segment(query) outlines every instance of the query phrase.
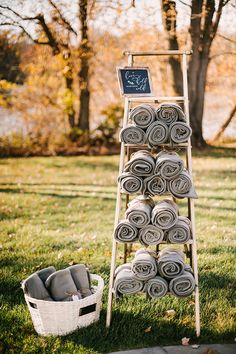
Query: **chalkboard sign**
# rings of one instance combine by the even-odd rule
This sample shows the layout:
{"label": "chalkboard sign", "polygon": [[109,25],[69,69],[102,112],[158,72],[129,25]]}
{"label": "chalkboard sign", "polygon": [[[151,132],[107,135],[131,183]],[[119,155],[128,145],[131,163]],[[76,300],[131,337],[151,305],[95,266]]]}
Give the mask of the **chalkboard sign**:
{"label": "chalkboard sign", "polygon": [[120,88],[121,94],[125,96],[152,96],[152,86],[151,81],[150,72],[148,67],[124,67],[120,68],[120,66],[117,70]]}

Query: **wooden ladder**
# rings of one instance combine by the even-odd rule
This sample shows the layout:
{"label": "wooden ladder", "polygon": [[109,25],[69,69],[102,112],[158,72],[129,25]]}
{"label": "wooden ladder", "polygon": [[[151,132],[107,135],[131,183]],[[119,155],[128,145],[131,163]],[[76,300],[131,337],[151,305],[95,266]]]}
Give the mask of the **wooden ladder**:
{"label": "wooden ladder", "polygon": [[[181,56],[182,64],[183,92],[183,96],[161,97],[124,97],[124,109],[123,128],[127,126],[129,116],[129,112],[132,107],[132,104],[139,103],[150,103],[173,102],[177,101],[184,104],[184,110],[187,124],[190,124],[189,115],[188,81],[187,78],[187,56],[192,54],[190,51],[178,50],[169,50],[165,51],[139,52],[123,52],[128,58],[128,66],[134,66],[134,57],[159,56],[171,56],[176,55]],[[200,315],[199,296],[198,277],[197,254],[195,220],[194,199],[187,198],[188,204],[188,216],[191,221],[192,231],[192,240],[184,245],[186,255],[190,258],[190,264],[193,269],[196,285],[194,294],[195,300],[195,320],[196,336],[200,336]],[[112,252],[109,287],[107,312],[106,327],[109,328],[111,323],[112,312],[113,294],[114,274],[116,266],[117,244],[113,233],[112,248]],[[139,149],[143,147],[149,147],[146,145],[132,145],[123,143],[122,141],[120,151],[119,175],[123,172],[125,160],[129,160],[130,156],[131,150]],[[164,144],[160,145],[160,150],[167,145],[173,149],[185,149],[186,165],[190,175],[192,178],[192,161],[191,142],[189,137],[187,144],[178,144],[174,145]],[[114,230],[115,230],[119,222],[121,207],[121,198],[122,194],[118,183],[117,190],[117,194],[115,215]],[[132,246],[124,244],[124,264],[127,259],[127,254],[129,254]],[[127,208],[129,200],[129,195],[126,195],[125,206]]]}

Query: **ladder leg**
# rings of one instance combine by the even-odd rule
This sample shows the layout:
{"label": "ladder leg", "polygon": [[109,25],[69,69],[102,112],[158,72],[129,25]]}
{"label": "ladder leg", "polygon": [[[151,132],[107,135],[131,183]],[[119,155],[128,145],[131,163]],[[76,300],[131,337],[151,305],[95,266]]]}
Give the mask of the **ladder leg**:
{"label": "ladder leg", "polygon": [[[117,245],[113,232],[112,243],[112,254],[110,270],[109,288],[108,297],[107,313],[106,322],[106,327],[109,328],[111,323],[112,312],[113,290],[114,275],[115,271],[116,263]],[[121,205],[121,196],[119,184],[118,183],[117,188],[116,208],[115,215],[114,230],[115,230],[118,224],[119,220]],[[120,158],[119,169],[119,174],[121,174],[123,170],[124,166],[125,154],[125,146],[123,142],[121,144]],[[127,123],[129,110],[129,103],[127,97],[125,100],[125,105],[123,123],[123,127],[125,127]]]}
{"label": "ladder leg", "polygon": [[[196,284],[195,295],[195,321],[196,333],[197,337],[200,336],[200,313],[199,294],[198,273],[197,256],[196,235],[195,224],[195,220],[194,199],[188,199],[188,211],[191,222],[192,232],[192,238],[193,242],[190,247],[191,259],[191,263],[193,267],[194,276]],[[184,109],[187,123],[190,124],[189,111],[188,93],[187,72],[187,57],[185,52],[182,56],[182,65],[183,79]],[[192,177],[192,160],[191,141],[189,137],[188,144],[186,153],[186,157],[187,167],[191,177]]]}

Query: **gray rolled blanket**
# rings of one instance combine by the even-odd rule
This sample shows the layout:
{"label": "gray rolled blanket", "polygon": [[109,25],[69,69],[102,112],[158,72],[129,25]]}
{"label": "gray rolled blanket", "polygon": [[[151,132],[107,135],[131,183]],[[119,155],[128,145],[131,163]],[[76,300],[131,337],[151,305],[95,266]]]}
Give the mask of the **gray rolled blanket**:
{"label": "gray rolled blanket", "polygon": [[144,131],[140,128],[134,125],[131,125],[124,128],[120,131],[120,141],[121,141],[127,144],[145,144],[146,142],[146,135]]}
{"label": "gray rolled blanket", "polygon": [[157,227],[153,225],[148,225],[139,230],[139,232],[138,237],[141,244],[145,246],[153,245],[157,245],[161,243],[163,241],[164,237],[164,233],[162,229]]}
{"label": "gray rolled blanket", "polygon": [[173,227],[166,231],[166,238],[167,242],[174,244],[180,244],[185,243],[191,239],[191,224],[190,220],[186,217],[183,216],[179,216],[177,221],[175,225]]}
{"label": "gray rolled blanket", "polygon": [[77,289],[81,293],[82,297],[83,298],[88,296],[92,294],[91,287],[91,282],[90,275],[85,265],[81,264],[77,264],[66,268],[70,270],[73,280]]}
{"label": "gray rolled blanket", "polygon": [[182,143],[186,143],[191,135],[192,134],[192,130],[188,124],[184,122],[175,122],[169,126],[169,131],[170,141],[175,143],[177,144]]}
{"label": "gray rolled blanket", "polygon": [[169,137],[169,133],[168,126],[164,123],[160,121],[156,121],[150,125],[147,130],[146,133],[147,142],[150,147],[154,147],[164,143],[167,142],[167,141]]}
{"label": "gray rolled blanket", "polygon": [[167,199],[156,204],[152,211],[152,224],[165,230],[170,229],[177,222],[178,212],[178,208],[176,204],[172,201]]}
{"label": "gray rolled blanket", "polygon": [[184,253],[180,251],[170,248],[166,248],[159,252],[157,261],[158,267],[158,271],[161,276],[165,278],[170,279],[174,278],[182,274],[184,271],[185,266],[184,261]]}
{"label": "gray rolled blanket", "polygon": [[116,269],[115,273],[114,290],[115,296],[119,298],[123,295],[128,294],[134,294],[139,292],[143,290],[144,285],[143,281],[139,280],[135,278],[133,273],[131,270],[131,265],[127,263],[120,266]]}
{"label": "gray rolled blanket", "polygon": [[143,189],[143,181],[141,177],[136,176],[129,172],[123,172],[118,178],[118,182],[120,185],[120,191],[126,194],[133,194],[142,193]]}
{"label": "gray rolled blanket", "polygon": [[34,273],[21,283],[22,288],[25,294],[26,294],[31,297],[36,299],[49,301],[53,301],[53,300],[45,286],[43,281],[37,273]]}
{"label": "gray rolled blanket", "polygon": [[156,260],[148,251],[144,249],[139,249],[136,253],[134,258],[131,264],[131,269],[133,273],[135,278],[139,280],[148,280],[154,277],[157,273],[157,265]]}
{"label": "gray rolled blanket", "polygon": [[49,275],[50,275],[55,272],[56,272],[56,271],[55,267],[51,266],[48,267],[43,269],[42,269],[36,272],[37,275],[38,273],[38,275],[45,285],[45,282]]}
{"label": "gray rolled blanket", "polygon": [[149,151],[141,150],[132,154],[130,159],[125,165],[125,167],[124,172],[128,172],[132,173],[136,176],[142,176],[144,177],[152,175],[154,170],[155,164],[155,160],[153,156]]}
{"label": "gray rolled blanket", "polygon": [[193,274],[187,270],[185,270],[183,273],[175,278],[172,279],[169,284],[169,289],[172,294],[178,297],[185,297],[189,296],[194,292],[196,283]]}
{"label": "gray rolled blanket", "polygon": [[147,195],[153,196],[158,195],[162,195],[166,193],[167,191],[167,185],[166,180],[162,178],[163,177],[157,175],[153,175],[144,179],[144,194]]}
{"label": "gray rolled blanket", "polygon": [[47,279],[45,283],[45,285],[52,297],[55,301],[71,301],[73,300],[72,295],[76,295],[78,294],[77,289],[73,280],[71,273],[69,269],[65,269],[54,272]]}
{"label": "gray rolled blanket", "polygon": [[150,296],[153,298],[160,298],[166,295],[168,291],[168,285],[167,281],[163,278],[159,276],[157,276],[147,281],[146,285],[145,283],[144,292],[145,290],[148,294]]}
{"label": "gray rolled blanket", "polygon": [[138,127],[145,129],[154,121],[156,117],[156,113],[154,108],[150,105],[146,104],[142,104],[142,105],[137,106],[131,110],[129,117],[132,123],[133,123]]}
{"label": "gray rolled blanket", "polygon": [[184,121],[186,120],[185,115],[182,109],[178,104],[174,103],[161,103],[157,108],[156,112],[157,120],[159,120],[163,122],[168,125],[178,121]]}
{"label": "gray rolled blanket", "polygon": [[138,229],[132,224],[131,224],[129,220],[121,220],[117,226],[114,233],[114,237],[118,242],[122,243],[127,242],[127,243],[131,243],[137,240],[138,234]]}
{"label": "gray rolled blanket", "polygon": [[169,191],[174,197],[179,198],[189,197],[190,198],[197,198],[197,194],[196,193],[190,176],[187,170],[183,170],[178,176],[168,182],[168,187]]}
{"label": "gray rolled blanket", "polygon": [[170,180],[174,178],[179,175],[179,173],[183,171],[184,167],[184,165],[183,161],[176,152],[171,152],[161,151],[156,157],[156,164],[154,172],[155,174],[159,174],[162,177],[167,180]]}
{"label": "gray rolled blanket", "polygon": [[154,201],[150,198],[143,198],[143,196],[142,196],[133,200],[129,203],[128,208],[126,211],[126,217],[130,222],[130,223],[138,228],[141,228],[149,224],[151,219],[151,215],[152,209],[155,205]]}

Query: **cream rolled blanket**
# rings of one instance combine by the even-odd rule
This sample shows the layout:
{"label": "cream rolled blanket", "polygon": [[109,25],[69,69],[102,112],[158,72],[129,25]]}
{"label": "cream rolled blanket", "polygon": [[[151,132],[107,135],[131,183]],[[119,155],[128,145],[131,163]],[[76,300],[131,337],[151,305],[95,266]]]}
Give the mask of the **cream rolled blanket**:
{"label": "cream rolled blanket", "polygon": [[180,172],[182,172],[184,168],[184,164],[182,159],[180,157],[176,152],[171,152],[161,151],[156,157],[156,165],[154,171],[154,173],[159,175],[165,179],[166,180],[170,180],[178,176]]}
{"label": "cream rolled blanket", "polygon": [[168,182],[168,187],[169,191],[174,197],[179,198],[189,197],[190,198],[197,198],[197,194],[196,193],[190,176],[187,170],[183,170],[178,176]]}
{"label": "cream rolled blanket", "polygon": [[161,177],[157,175],[153,175],[144,179],[144,194],[152,196],[158,195],[162,195],[167,192],[167,185],[166,180]]}
{"label": "cream rolled blanket", "polygon": [[126,294],[134,294],[139,292],[143,290],[144,282],[135,278],[133,273],[131,270],[131,265],[128,263],[122,265],[118,267],[117,268],[115,272],[114,291],[115,294],[118,298]]}
{"label": "cream rolled blanket", "polygon": [[165,278],[170,279],[174,278],[180,275],[184,272],[185,265],[184,262],[184,253],[181,251],[176,250],[171,248],[167,248],[159,252],[157,262],[158,267],[158,271],[161,276]]}
{"label": "cream rolled blanket", "polygon": [[133,225],[138,228],[141,228],[149,224],[151,219],[151,215],[152,209],[155,205],[154,201],[150,198],[145,198],[143,196],[139,197],[138,197],[130,202],[126,211],[126,217],[132,225]]}
{"label": "cream rolled blanket", "polygon": [[146,142],[146,135],[144,131],[140,128],[134,125],[131,125],[124,128],[120,131],[120,141],[125,143],[128,144],[145,144]]}
{"label": "cream rolled blanket", "polygon": [[125,165],[125,169],[123,171],[132,173],[136,176],[143,176],[143,177],[152,175],[154,170],[155,164],[155,159],[152,154],[149,151],[141,150],[132,154],[130,159]]}
{"label": "cream rolled blanket", "polygon": [[148,280],[154,277],[157,273],[157,265],[156,260],[148,251],[144,249],[139,249],[136,253],[134,258],[131,264],[131,269],[134,275],[134,277],[140,280]]}
{"label": "cream rolled blanket", "polygon": [[174,226],[177,221],[178,213],[178,208],[176,204],[172,201],[167,199],[156,204],[152,211],[152,224],[165,230],[169,229],[173,226]]}
{"label": "cream rolled blanket", "polygon": [[154,147],[164,143],[167,142],[167,141],[169,137],[169,133],[168,126],[164,123],[160,121],[155,121],[155,122],[151,124],[148,128],[146,132],[146,136],[147,142],[150,147]]}
{"label": "cream rolled blanket", "polygon": [[121,192],[125,193],[126,194],[131,194],[142,193],[143,189],[143,181],[140,177],[136,176],[131,173],[127,172],[123,172],[118,178],[118,182],[120,185]]}
{"label": "cream rolled blanket", "polygon": [[186,143],[191,135],[192,134],[192,130],[188,124],[184,122],[175,122],[169,126],[169,131],[170,141],[178,144],[181,143]]}
{"label": "cream rolled blanket", "polygon": [[164,231],[160,228],[157,227],[153,225],[148,225],[139,230],[139,232],[138,237],[141,244],[145,246],[153,245],[157,245],[161,243],[163,241],[164,237]]}
{"label": "cream rolled blanket", "polygon": [[136,107],[132,109],[129,115],[129,118],[131,121],[133,123],[138,127],[145,129],[154,121],[156,117],[156,113],[154,108],[151,105],[145,104],[137,106]]}
{"label": "cream rolled blanket", "polygon": [[178,121],[186,121],[185,115],[182,109],[178,104],[174,103],[161,103],[157,108],[156,112],[157,120],[159,120],[163,122],[168,125]]}
{"label": "cream rolled blanket", "polygon": [[146,285],[145,283],[144,291],[148,293],[148,295],[152,297],[153,298],[160,298],[166,295],[168,291],[168,285],[167,281],[163,278],[159,276],[157,276],[147,281]]}
{"label": "cream rolled blanket", "polygon": [[191,239],[191,224],[190,220],[186,217],[183,216],[179,216],[177,221],[175,225],[173,227],[166,231],[166,238],[167,242],[174,244],[180,244],[185,243]]}
{"label": "cream rolled blanket", "polygon": [[169,291],[174,295],[178,297],[185,297],[189,296],[194,292],[196,284],[194,277],[191,271],[189,271],[190,266],[189,268],[186,268],[184,272],[180,275],[175,278],[172,279],[169,284]]}
{"label": "cream rolled blanket", "polygon": [[121,220],[117,226],[114,232],[114,238],[119,242],[123,243],[125,242],[130,243],[134,242],[137,238],[138,236],[138,232],[137,228],[133,225],[131,224],[129,220]]}

